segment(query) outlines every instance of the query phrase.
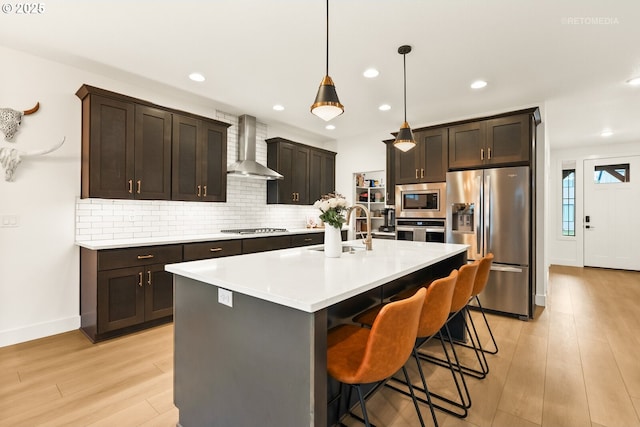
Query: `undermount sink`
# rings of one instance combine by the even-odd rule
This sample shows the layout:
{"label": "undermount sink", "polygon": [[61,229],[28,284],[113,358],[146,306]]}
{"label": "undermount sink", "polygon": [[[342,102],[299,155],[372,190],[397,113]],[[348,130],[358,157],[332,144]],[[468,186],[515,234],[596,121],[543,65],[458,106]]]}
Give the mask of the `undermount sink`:
{"label": "undermount sink", "polygon": [[[366,249],[365,246],[344,245],[342,245],[342,252],[345,253],[354,253],[357,251],[362,251]],[[324,251],[324,247],[323,245],[318,247],[309,248],[309,250],[320,251]]]}

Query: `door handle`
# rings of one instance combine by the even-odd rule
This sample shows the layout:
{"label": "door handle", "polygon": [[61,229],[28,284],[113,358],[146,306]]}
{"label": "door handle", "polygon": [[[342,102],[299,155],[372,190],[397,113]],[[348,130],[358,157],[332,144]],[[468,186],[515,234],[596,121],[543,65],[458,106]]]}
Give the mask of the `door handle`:
{"label": "door handle", "polygon": [[138,286],[141,287],[143,286],[142,282],[142,278],[143,274],[142,272],[137,273],[139,274],[139,279]]}
{"label": "door handle", "polygon": [[133,180],[128,180],[128,190],[129,194],[133,194]]}
{"label": "door handle", "polygon": [[481,149],[481,160],[484,160],[484,149]]}
{"label": "door handle", "polygon": [[418,179],[418,169],[415,169],[415,179]]}
{"label": "door handle", "polygon": [[207,185],[204,185],[203,188],[204,190],[203,197],[207,197]]}
{"label": "door handle", "polygon": [[421,178],[424,178],[424,169],[421,169]]}
{"label": "door handle", "polygon": [[148,285],[151,285],[152,283],[152,278],[151,271],[149,270],[147,271],[148,275],[148,282],[147,280]]}
{"label": "door handle", "polygon": [[137,180],[137,194],[140,194],[141,192],[141,180]]}
{"label": "door handle", "polygon": [[201,197],[201,185],[198,185],[197,188],[197,197]]}

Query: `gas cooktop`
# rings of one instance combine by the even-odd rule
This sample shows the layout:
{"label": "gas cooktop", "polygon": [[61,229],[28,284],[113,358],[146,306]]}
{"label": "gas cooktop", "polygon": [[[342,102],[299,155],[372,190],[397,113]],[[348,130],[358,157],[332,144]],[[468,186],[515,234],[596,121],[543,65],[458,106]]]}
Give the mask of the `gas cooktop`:
{"label": "gas cooktop", "polygon": [[221,230],[222,233],[247,234],[263,234],[281,232],[286,232],[289,230],[282,228],[264,228],[256,228],[234,229],[229,229]]}

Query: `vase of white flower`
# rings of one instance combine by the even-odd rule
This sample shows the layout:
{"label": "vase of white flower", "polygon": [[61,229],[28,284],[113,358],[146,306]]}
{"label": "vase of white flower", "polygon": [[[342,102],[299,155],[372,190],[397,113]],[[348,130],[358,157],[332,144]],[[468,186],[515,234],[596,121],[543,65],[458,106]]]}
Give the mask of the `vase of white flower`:
{"label": "vase of white flower", "polygon": [[326,257],[336,258],[341,256],[342,252],[341,241],[341,229],[346,220],[343,213],[348,208],[348,204],[345,198],[341,194],[335,193],[329,193],[314,203],[314,207],[318,208],[322,212],[319,218],[324,222],[325,230],[324,251]]}

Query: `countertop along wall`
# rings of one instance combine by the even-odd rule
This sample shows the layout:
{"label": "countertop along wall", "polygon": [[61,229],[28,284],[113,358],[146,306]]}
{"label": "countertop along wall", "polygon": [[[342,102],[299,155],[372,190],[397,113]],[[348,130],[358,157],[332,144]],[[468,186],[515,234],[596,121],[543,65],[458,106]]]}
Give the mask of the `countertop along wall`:
{"label": "countertop along wall", "polygon": [[[80,239],[95,239],[120,233],[162,233],[162,227],[147,229],[144,213],[154,202],[134,201],[116,202],[97,199],[79,200],[81,156],[81,102],[74,94],[82,84],[88,84],[149,101],[161,105],[233,123],[238,118],[221,113],[225,107],[197,96],[177,91],[117,70],[106,70],[93,64],[83,64],[79,68],[0,46],[3,67],[0,82],[0,106],[21,110],[29,109],[40,101],[40,111],[24,118],[14,143],[5,142],[0,134],[0,147],[12,147],[25,151],[50,147],[66,136],[66,143],[55,152],[42,157],[24,160],[18,167],[14,182],[0,181],[0,216],[17,217],[18,227],[0,227],[0,347],[79,328],[79,248],[75,245],[76,229],[76,205],[103,212],[121,203],[125,213],[119,226],[115,219],[93,218],[90,232],[81,224]],[[315,213],[310,207],[266,206],[266,182],[242,181],[238,178],[228,177],[228,203],[163,202],[167,208],[181,209],[187,218],[176,218],[175,229],[166,232],[198,233],[213,229],[268,225],[301,228],[308,212]],[[236,161],[237,151],[234,126],[229,129],[228,162]],[[327,146],[315,141],[306,141],[285,132],[281,136],[335,151],[335,144]],[[259,140],[257,160],[266,159],[266,147],[262,148]],[[258,130],[266,137],[269,130],[264,126]],[[130,231],[124,231],[125,225],[133,227]]]}

